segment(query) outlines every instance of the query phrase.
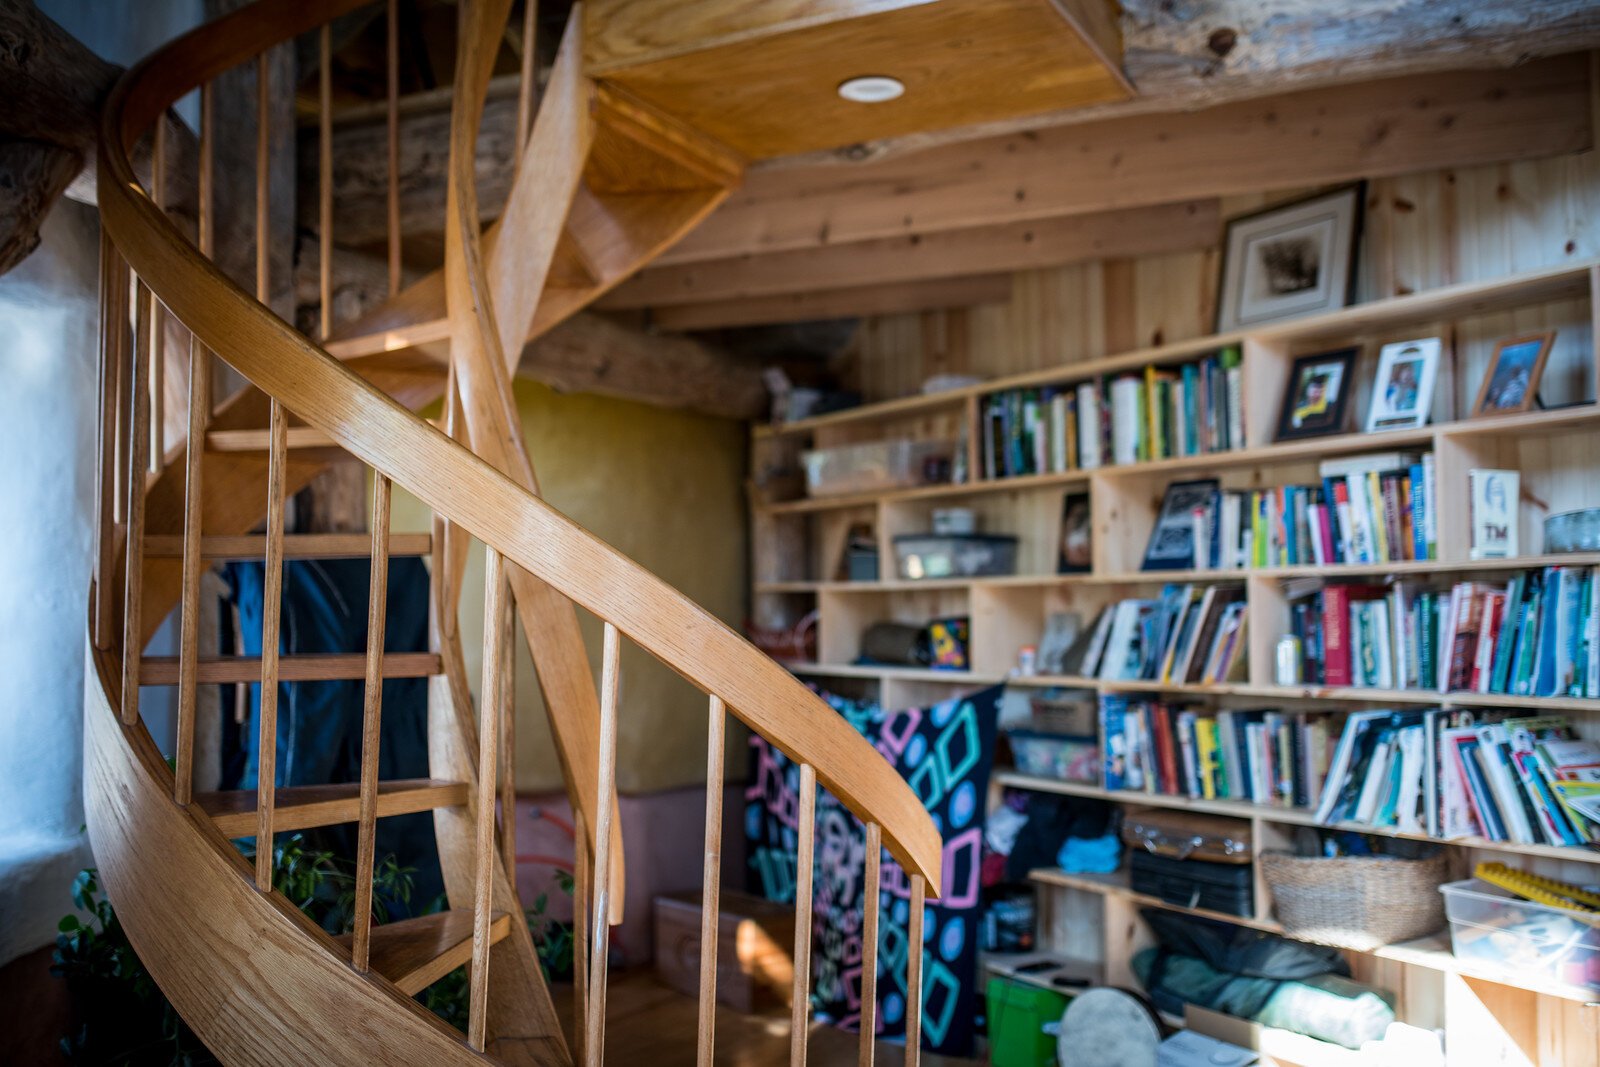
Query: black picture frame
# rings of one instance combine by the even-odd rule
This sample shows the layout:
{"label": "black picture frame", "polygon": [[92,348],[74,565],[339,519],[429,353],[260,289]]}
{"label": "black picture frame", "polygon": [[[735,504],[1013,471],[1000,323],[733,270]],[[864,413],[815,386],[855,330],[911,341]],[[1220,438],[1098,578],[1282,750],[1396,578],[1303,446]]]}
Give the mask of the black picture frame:
{"label": "black picture frame", "polygon": [[1072,492],[1065,495],[1063,503],[1060,537],[1058,545],[1058,574],[1089,573],[1092,569],[1092,526],[1091,501],[1089,492]]}
{"label": "black picture frame", "polygon": [[1316,437],[1345,432],[1355,364],[1361,352],[1360,345],[1321,353],[1300,356],[1293,361],[1281,401],[1275,440],[1282,441]]}
{"label": "black picture frame", "polygon": [[[1164,493],[1161,507],[1151,531],[1141,569],[1145,571],[1180,570],[1197,569],[1200,546],[1195,543],[1194,509],[1202,505],[1210,509],[1210,525],[1214,528],[1220,493],[1220,482],[1216,479],[1197,479],[1170,483]],[[1209,546],[1203,547],[1209,557]]]}
{"label": "black picture frame", "polygon": [[[1354,297],[1365,218],[1366,182],[1355,182],[1230,218],[1225,221],[1214,318],[1214,332],[1223,333],[1325,312],[1349,305]],[[1305,215],[1329,214],[1334,220],[1330,242],[1316,246],[1319,262],[1326,262],[1329,268],[1324,284],[1317,287],[1324,297],[1307,302],[1296,298],[1275,309],[1269,306],[1253,310],[1246,307],[1252,287],[1246,284],[1252,247],[1259,241],[1282,240],[1305,228]]]}

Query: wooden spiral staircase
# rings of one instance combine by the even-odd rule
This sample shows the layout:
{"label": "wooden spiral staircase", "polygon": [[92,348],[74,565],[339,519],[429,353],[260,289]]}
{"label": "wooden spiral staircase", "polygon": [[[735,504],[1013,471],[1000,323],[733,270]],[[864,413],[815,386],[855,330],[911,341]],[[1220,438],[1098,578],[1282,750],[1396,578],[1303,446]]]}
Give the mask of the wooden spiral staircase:
{"label": "wooden spiral staircase", "polygon": [[[712,141],[584,77],[576,14],[536,110],[530,64],[524,67],[524,147],[513,191],[497,224],[482,233],[471,177],[474,141],[510,0],[461,0],[444,270],[399,290],[394,9],[390,1],[390,302],[357,323],[329,322],[332,204],[328,77],[331,21],[364,5],[353,0],[265,0],[178,39],[131,70],[114,91],[102,127],[98,167],[103,228],[99,544],[89,615],[86,788],[91,836],[105,883],[139,956],[186,1022],[225,1063],[602,1063],[608,926],[617,919],[622,866],[614,798],[620,642],[631,639],[710,696],[700,1063],[712,1062],[723,729],[730,712],[801,764],[793,1060],[805,1060],[814,802],[818,783],[833,791],[910,876],[910,943],[920,945],[923,893],[939,891],[941,840],[920,802],[874,749],[802,685],[711,615],[542,501],[512,403],[509,377],[524,343],[595,299],[692,227],[738,182],[742,161]],[[323,317],[319,339],[306,338],[263,305],[270,281],[267,241],[257,240],[256,299],[214,266],[213,84],[224,71],[253,64],[265,89],[267,48],[313,33],[321,51]],[[570,1044],[554,1011],[511,878],[512,714],[506,682],[515,611],[529,639],[574,809],[580,819],[576,1031]],[[365,679],[362,767],[358,785],[276,788],[274,771],[279,683],[334,678]],[[286,558],[370,554],[373,574],[365,654],[279,655],[280,591]],[[327,936],[272,887],[270,847],[250,862],[230,840],[338,823],[359,825],[355,930],[343,940]],[[432,810],[450,911],[374,926],[372,902],[375,820]],[[198,686],[213,683],[261,684],[259,790],[203,795],[192,788]],[[263,557],[267,582],[260,658],[216,657],[199,646],[200,577],[207,560]],[[333,462],[354,460],[372,468],[372,535],[286,535],[285,499]],[[380,781],[377,754],[384,677],[429,676],[431,779]],[[432,649],[424,654],[384,654],[386,571],[391,552],[431,558]],[[167,108],[199,89],[198,234],[194,241],[165,212]],[[487,546],[483,678],[472,699],[456,622],[469,537]],[[470,1018],[465,1034],[443,1024],[412,995],[461,964],[470,964]],[[177,687],[175,767],[165,761],[140,717],[140,686]],[[174,335],[187,339],[187,434],[169,441],[159,410]],[[435,512],[432,536],[389,535],[391,486],[399,485]],[[577,629],[575,604],[606,621],[599,692]],[[862,1062],[871,1060],[877,937],[865,938]],[[217,407],[211,401],[213,360],[233,366],[251,385]],[[181,651],[169,659],[143,654],[156,628],[176,610]],[[257,234],[266,233],[266,136],[258,142]],[[147,189],[129,161],[142,139],[154,140],[154,172]],[[866,929],[878,927],[878,866],[868,864]],[[920,954],[912,953],[908,989],[920,1004]],[[444,395],[439,426],[414,413]],[[916,1049],[921,1012],[909,1012],[908,1047]]]}

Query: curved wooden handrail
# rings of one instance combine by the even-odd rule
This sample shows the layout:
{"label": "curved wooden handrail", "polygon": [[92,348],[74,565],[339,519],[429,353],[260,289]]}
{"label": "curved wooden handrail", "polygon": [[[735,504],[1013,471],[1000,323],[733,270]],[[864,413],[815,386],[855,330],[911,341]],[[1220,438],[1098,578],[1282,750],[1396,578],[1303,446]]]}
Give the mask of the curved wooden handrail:
{"label": "curved wooden handrail", "polygon": [[266,48],[316,28],[367,0],[320,0],[312,4],[255,4],[182,36],[137,64],[113,89],[102,122],[98,161],[101,216],[119,251],[160,300],[206,346],[305,421],[329,434],[340,446],[572,600],[602,618],[702,690],[723,699],[730,711],[795,761],[815,767],[818,780],[858,816],[882,825],[885,846],[909,873],[924,877],[934,897],[940,888],[942,842],[932,820],[907,784],[857,732],[790,674],[698,605],[373,387],[240,289],[195,248],[151,200],[136,178],[128,155],[132,145],[166,108],[193,89]]}

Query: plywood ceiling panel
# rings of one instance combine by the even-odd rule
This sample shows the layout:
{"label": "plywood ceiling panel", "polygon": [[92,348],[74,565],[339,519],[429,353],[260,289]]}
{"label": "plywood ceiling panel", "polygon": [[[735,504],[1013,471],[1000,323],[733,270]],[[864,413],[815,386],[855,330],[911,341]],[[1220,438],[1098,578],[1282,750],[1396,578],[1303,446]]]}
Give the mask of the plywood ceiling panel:
{"label": "plywood ceiling panel", "polygon": [[[894,6],[879,2],[788,2],[775,20],[769,4],[734,5],[716,0],[697,0],[672,6],[685,25],[674,35],[667,11],[656,14],[657,39],[640,41],[639,26],[603,0],[589,11],[590,72],[755,160],[881,138],[1123,99],[1132,93],[1119,68],[1120,42],[1108,0],[949,0]],[[892,101],[862,105],[839,97],[839,83],[862,75],[888,75],[906,84],[905,94]],[[704,35],[698,48],[688,38],[698,25]]]}

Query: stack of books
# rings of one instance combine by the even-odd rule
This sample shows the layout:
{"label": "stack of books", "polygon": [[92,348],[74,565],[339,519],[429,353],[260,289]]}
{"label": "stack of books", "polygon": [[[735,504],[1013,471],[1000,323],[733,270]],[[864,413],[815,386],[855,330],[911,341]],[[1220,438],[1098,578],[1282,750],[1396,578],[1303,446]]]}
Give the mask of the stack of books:
{"label": "stack of books", "polygon": [[1206,710],[1106,693],[1099,702],[1106,788],[1202,799],[1228,799],[1282,807],[1308,807],[1320,795],[1329,757],[1328,716],[1315,713],[1286,714],[1278,710]]}
{"label": "stack of books", "polygon": [[1289,485],[1259,490],[1219,492],[1211,526],[1212,541],[1207,557],[1221,569],[1256,568],[1299,565],[1364,564],[1437,558],[1433,454],[1387,453],[1326,460],[1319,467],[1320,485]]}
{"label": "stack of books", "polygon": [[1229,347],[1215,354],[1170,368],[1147,367],[1142,375],[1132,373],[1069,385],[1002,391],[985,397],[980,411],[982,476],[989,479],[1093,469],[1108,465],[1214,453],[1243,447],[1242,369],[1238,347]]}
{"label": "stack of books", "polygon": [[[1224,682],[1242,675],[1245,663],[1247,609],[1242,588],[1168,584],[1158,599],[1126,599],[1103,609],[1093,627],[1086,631],[1086,646],[1079,671],[1082,675],[1116,681],[1151,681],[1182,684]],[[1069,660],[1079,662],[1069,650]]]}
{"label": "stack of books", "polygon": [[1600,839],[1600,742],[1576,738],[1566,720],[1558,716],[1517,718],[1501,712],[1432,709],[1359,711],[1349,714],[1331,759],[1315,815],[1324,824],[1345,823],[1444,838],[1478,836],[1499,842],[1576,846]]}
{"label": "stack of books", "polygon": [[1461,582],[1444,592],[1401,581],[1386,585],[1336,583],[1289,589],[1291,632],[1302,641],[1302,677],[1308,684],[1548,697],[1600,697],[1600,607],[1595,597],[1597,567],[1554,567],[1518,573],[1503,587],[1481,582]]}

